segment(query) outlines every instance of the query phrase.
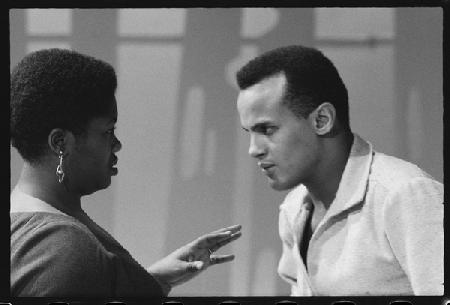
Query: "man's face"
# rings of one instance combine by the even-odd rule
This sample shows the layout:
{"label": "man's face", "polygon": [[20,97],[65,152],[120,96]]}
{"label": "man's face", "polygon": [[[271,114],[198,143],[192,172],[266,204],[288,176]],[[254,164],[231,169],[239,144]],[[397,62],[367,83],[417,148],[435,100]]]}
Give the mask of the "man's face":
{"label": "man's face", "polygon": [[320,159],[318,138],[314,131],[311,120],[298,117],[282,103],[286,81],[286,76],[282,73],[265,79],[258,83],[240,92],[237,101],[237,106],[242,127],[250,134],[249,154],[258,161],[258,165],[267,177],[272,188],[278,190],[286,190],[314,179],[315,169]]}

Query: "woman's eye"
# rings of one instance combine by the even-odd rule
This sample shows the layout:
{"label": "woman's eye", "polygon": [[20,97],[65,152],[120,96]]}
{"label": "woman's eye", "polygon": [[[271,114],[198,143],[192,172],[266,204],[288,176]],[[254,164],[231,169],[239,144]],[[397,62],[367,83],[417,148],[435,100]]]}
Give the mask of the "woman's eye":
{"label": "woman's eye", "polygon": [[108,134],[114,134],[116,127],[114,127],[108,130],[107,131]]}

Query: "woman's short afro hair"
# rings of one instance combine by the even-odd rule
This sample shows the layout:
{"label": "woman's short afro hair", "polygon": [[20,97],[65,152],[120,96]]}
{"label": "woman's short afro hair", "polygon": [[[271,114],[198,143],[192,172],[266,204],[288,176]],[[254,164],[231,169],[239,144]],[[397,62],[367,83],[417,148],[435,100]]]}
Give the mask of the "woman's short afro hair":
{"label": "woman's short afro hair", "polygon": [[50,131],[55,128],[67,129],[77,135],[82,134],[87,124],[92,118],[99,117],[107,113],[113,102],[117,84],[117,80],[114,68],[106,62],[66,49],[45,49],[28,54],[15,66],[11,74],[10,91],[10,131],[11,143],[25,160],[31,163],[38,162],[48,149],[47,140]]}

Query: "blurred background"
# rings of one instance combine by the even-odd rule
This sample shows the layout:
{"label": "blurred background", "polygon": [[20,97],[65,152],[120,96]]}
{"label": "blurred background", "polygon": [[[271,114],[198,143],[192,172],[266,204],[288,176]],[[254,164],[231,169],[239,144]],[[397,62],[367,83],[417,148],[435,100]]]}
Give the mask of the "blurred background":
{"label": "blurred background", "polygon": [[[239,223],[243,225],[243,237],[218,252],[237,254],[234,262],[209,269],[200,276],[172,291],[171,296],[272,296],[289,294],[289,286],[279,279],[276,271],[281,248],[278,232],[278,207],[286,193],[273,191],[248,155],[248,135],[241,129],[235,105],[238,90],[233,76],[241,65],[260,53],[282,45],[299,44],[317,47],[335,63],[349,91],[351,128],[372,143],[377,150],[414,162],[442,183],[443,177],[442,8],[239,8],[105,9],[10,9],[10,51],[11,69],[25,54],[38,49],[52,47],[69,48],[108,61],[116,68],[119,83],[117,94],[119,116],[117,134],[124,147],[118,154],[119,175],[113,179],[111,187],[83,199],[83,206],[96,222],[108,230],[144,267],[198,236],[221,227]],[[11,147],[11,188],[15,186],[23,162],[15,149]]]}

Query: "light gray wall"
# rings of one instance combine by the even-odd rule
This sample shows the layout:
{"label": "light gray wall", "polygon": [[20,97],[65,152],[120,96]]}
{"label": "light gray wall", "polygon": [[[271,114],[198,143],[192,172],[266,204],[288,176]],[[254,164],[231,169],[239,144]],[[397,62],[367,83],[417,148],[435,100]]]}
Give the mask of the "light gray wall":
{"label": "light gray wall", "polygon": [[[373,143],[376,149],[415,162],[442,182],[443,178],[442,32],[442,12],[440,8],[332,9],[285,8],[251,9],[182,9],[129,11],[110,9],[39,11],[11,10],[10,15],[11,49],[11,65],[16,64],[29,50],[51,46],[69,47],[108,61],[117,69],[119,85],[117,94],[119,115],[117,134],[124,146],[118,156],[119,175],[113,179],[111,187],[85,198],[83,204],[90,215],[117,238],[143,265],[147,265],[201,234],[220,227],[236,223],[244,225],[242,239],[220,251],[236,253],[234,263],[212,268],[196,279],[173,290],[172,295],[288,295],[289,287],[276,276],[276,266],[281,250],[277,229],[278,206],[285,194],[271,190],[247,153],[248,138],[241,130],[235,108],[237,89],[233,79],[235,70],[247,60],[263,51],[282,45],[299,43],[318,47],[335,62],[349,90],[352,128]],[[15,150],[11,148],[11,187],[17,180],[22,162]]]}

